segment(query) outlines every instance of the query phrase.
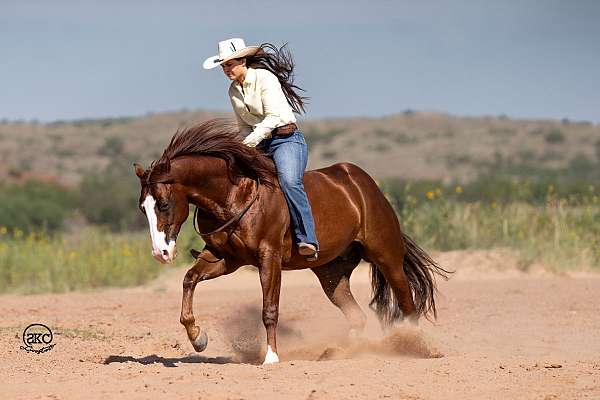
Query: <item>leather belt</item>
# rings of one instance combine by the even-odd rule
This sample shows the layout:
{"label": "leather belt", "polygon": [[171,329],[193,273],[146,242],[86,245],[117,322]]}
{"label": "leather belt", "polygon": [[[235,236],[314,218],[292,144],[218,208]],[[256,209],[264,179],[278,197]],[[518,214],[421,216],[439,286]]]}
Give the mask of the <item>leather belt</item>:
{"label": "leather belt", "polygon": [[276,128],[272,130],[272,135],[279,136],[286,136],[291,134],[298,128],[296,124],[294,123],[290,123],[285,125],[277,127]]}

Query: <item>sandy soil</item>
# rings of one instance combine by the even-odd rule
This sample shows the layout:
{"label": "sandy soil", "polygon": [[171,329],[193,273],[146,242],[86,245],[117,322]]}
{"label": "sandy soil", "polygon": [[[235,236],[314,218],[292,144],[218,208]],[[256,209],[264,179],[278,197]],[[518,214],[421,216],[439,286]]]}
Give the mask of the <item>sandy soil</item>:
{"label": "sandy soil", "polygon": [[[383,337],[371,312],[365,339],[351,342],[346,337],[347,325],[341,313],[327,301],[311,271],[285,272],[278,339],[281,363],[268,366],[256,365],[264,353],[264,331],[260,317],[260,291],[256,273],[246,270],[197,286],[194,315],[211,337],[206,352],[195,354],[179,321],[181,280],[185,271],[174,268],[146,287],[68,294],[0,297],[1,376],[0,389],[1,399],[115,399],[183,398],[188,399],[352,399],[356,398],[429,399],[447,398],[474,399],[551,399],[600,398],[600,275],[584,274],[558,277],[539,268],[528,274],[518,271],[509,257],[501,253],[457,252],[436,255],[446,265],[458,270],[449,282],[440,282],[439,317],[435,324],[422,320],[418,329],[402,326]],[[34,322],[46,323],[55,332],[54,349],[41,355],[20,350],[22,329]],[[360,267],[353,276],[352,288],[361,305],[367,305],[370,294],[366,267]]]}

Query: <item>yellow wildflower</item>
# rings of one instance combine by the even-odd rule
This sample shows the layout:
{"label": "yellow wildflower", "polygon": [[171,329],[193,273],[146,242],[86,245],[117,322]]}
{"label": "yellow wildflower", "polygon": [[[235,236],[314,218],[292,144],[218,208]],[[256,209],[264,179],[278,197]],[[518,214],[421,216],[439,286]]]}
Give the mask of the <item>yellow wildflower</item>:
{"label": "yellow wildflower", "polygon": [[432,200],[435,196],[434,192],[433,191],[429,191],[426,193],[426,197],[430,200]]}
{"label": "yellow wildflower", "polygon": [[463,191],[462,187],[460,186],[456,186],[455,191],[457,194],[461,194]]}

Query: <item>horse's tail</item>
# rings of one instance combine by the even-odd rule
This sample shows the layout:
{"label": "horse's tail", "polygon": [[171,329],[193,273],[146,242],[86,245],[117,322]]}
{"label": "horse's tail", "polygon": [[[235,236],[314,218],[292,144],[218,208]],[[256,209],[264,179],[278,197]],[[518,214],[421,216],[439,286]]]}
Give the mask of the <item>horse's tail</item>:
{"label": "horse's tail", "polygon": [[[434,273],[446,279],[452,271],[445,270],[437,263],[407,235],[403,233],[406,253],[403,262],[403,269],[415,302],[416,316],[424,316],[429,319],[430,315],[435,319],[437,315],[435,300],[437,289]],[[403,316],[396,297],[393,293],[390,285],[376,265],[371,264],[371,282],[373,297],[370,303],[371,308],[375,311],[384,326],[388,326]]]}

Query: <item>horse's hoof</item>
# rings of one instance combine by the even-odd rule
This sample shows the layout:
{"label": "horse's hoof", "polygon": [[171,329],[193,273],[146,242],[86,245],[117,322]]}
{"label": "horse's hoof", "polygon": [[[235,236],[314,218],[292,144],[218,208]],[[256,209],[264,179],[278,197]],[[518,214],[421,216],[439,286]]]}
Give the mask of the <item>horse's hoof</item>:
{"label": "horse's hoof", "polygon": [[277,354],[278,353],[273,352],[270,345],[269,347],[268,345],[267,355],[266,353],[265,359],[263,363],[263,365],[265,365],[277,363],[279,362],[279,358]]}
{"label": "horse's hoof", "polygon": [[205,350],[207,346],[208,342],[208,337],[206,333],[207,332],[201,331],[198,335],[195,340],[191,341],[192,344],[196,352],[201,352]]}

